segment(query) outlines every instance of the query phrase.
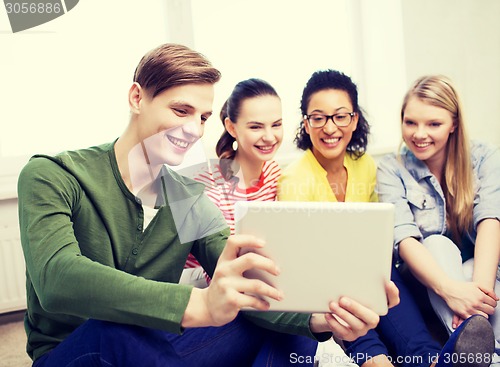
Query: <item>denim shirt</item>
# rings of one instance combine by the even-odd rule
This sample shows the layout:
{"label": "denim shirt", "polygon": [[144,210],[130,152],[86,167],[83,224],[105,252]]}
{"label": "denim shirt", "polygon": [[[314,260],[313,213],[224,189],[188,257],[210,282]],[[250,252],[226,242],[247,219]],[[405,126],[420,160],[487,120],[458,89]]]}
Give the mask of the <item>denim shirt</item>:
{"label": "denim shirt", "polygon": [[[398,254],[399,244],[404,238],[413,237],[420,241],[433,234],[447,235],[446,214],[446,204],[443,191],[437,179],[430,171],[423,161],[418,160],[408,148],[404,147],[399,158],[394,153],[383,157],[379,164],[377,172],[377,190],[380,201],[393,203],[395,208],[394,248],[396,259],[400,260]],[[473,257],[473,246],[475,242],[477,225],[482,220],[488,218],[495,218],[500,220],[500,150],[495,146],[471,142],[471,157],[474,177],[475,193],[473,208],[473,229],[462,238],[463,249],[469,253],[466,257]]]}

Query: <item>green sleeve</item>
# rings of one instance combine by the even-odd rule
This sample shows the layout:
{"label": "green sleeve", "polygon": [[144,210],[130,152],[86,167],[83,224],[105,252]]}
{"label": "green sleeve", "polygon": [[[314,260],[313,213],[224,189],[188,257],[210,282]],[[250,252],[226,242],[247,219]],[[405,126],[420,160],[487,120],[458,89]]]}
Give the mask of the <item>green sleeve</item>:
{"label": "green sleeve", "polygon": [[203,193],[200,197],[198,205],[195,206],[195,210],[192,211],[193,215],[193,220],[196,220],[202,226],[200,235],[201,239],[195,241],[191,250],[192,253],[196,258],[210,277],[212,277],[219,257],[223,250],[230,234],[230,230],[219,208]]}
{"label": "green sleeve", "polygon": [[78,201],[84,193],[75,178],[54,162],[44,159],[36,159],[29,162],[20,175],[18,183],[19,211],[21,238],[26,264],[28,280],[32,294],[28,294],[28,309],[38,307],[40,312],[54,320],[64,320],[64,315],[76,316],[83,319],[92,318],[122,323],[159,328],[176,333],[182,332],[180,324],[191,293],[192,287],[154,281],[130,274],[96,262],[82,255],[72,227],[72,216],[78,209]]}
{"label": "green sleeve", "polygon": [[245,311],[244,314],[247,319],[259,326],[264,328],[283,333],[305,336],[318,341],[325,341],[332,337],[332,333],[328,332],[322,333],[312,333],[309,326],[311,314],[301,313],[279,312],[269,311],[265,312],[257,311]]}

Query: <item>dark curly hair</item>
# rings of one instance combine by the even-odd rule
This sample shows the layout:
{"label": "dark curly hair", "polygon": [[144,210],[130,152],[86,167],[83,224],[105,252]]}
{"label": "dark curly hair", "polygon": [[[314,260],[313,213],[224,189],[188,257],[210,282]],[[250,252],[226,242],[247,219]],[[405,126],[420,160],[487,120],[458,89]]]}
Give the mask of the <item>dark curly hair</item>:
{"label": "dark curly hair", "polygon": [[[356,86],[349,77],[341,72],[330,69],[313,72],[304,89],[302,95],[300,108],[302,116],[307,115],[307,109],[313,94],[320,91],[331,89],[344,91],[348,94],[353,106],[353,112],[357,113],[359,117],[357,126],[347,147],[347,151],[353,158],[357,159],[364,155],[367,146],[370,127],[361,108],[358,104],[358,95]],[[302,119],[298,128],[294,142],[299,149],[306,150],[312,148],[312,143],[309,134],[305,131],[304,119]]]}

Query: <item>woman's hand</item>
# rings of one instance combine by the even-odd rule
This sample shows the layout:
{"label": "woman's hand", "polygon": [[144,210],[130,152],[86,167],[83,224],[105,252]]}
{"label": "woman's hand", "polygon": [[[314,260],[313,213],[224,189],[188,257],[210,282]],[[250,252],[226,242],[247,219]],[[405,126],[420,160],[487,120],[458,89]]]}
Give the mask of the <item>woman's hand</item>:
{"label": "woman's hand", "polygon": [[453,321],[453,327],[457,327],[462,321],[475,314],[479,314],[487,318],[494,313],[498,298],[493,290],[484,288],[473,282],[464,282],[451,280],[444,287],[441,295],[449,307],[455,314]]}
{"label": "woman's hand", "polygon": [[269,303],[258,296],[264,296],[280,301],[283,297],[282,292],[260,280],[243,278],[243,273],[250,269],[259,269],[267,272],[272,275],[279,275],[279,269],[271,259],[252,251],[239,256],[242,248],[248,248],[258,250],[264,247],[264,242],[251,235],[235,235],[229,237],[226,245],[219,259],[211,282],[208,288],[202,289],[194,288],[182,322],[183,327],[220,326],[231,322],[242,308],[247,307],[263,311],[269,309]]}

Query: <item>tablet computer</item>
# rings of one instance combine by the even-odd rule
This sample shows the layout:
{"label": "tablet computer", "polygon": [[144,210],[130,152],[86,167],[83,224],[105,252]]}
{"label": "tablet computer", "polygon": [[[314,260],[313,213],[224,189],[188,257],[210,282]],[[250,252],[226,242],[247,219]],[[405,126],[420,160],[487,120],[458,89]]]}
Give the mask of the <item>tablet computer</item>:
{"label": "tablet computer", "polygon": [[[235,204],[235,234],[252,234],[266,241],[265,248],[257,251],[273,259],[281,269],[280,276],[274,276],[264,271],[252,269],[244,273],[244,277],[261,279],[284,292],[284,300],[265,299],[270,303],[270,310],[313,313],[318,312],[329,312],[328,303],[333,300],[337,301],[342,296],[347,296],[381,315],[385,315],[388,311],[385,284],[390,278],[393,242],[394,216],[394,205],[387,203],[316,202],[250,201],[242,201]],[[248,251],[256,251],[253,249],[241,249],[240,255]]]}

